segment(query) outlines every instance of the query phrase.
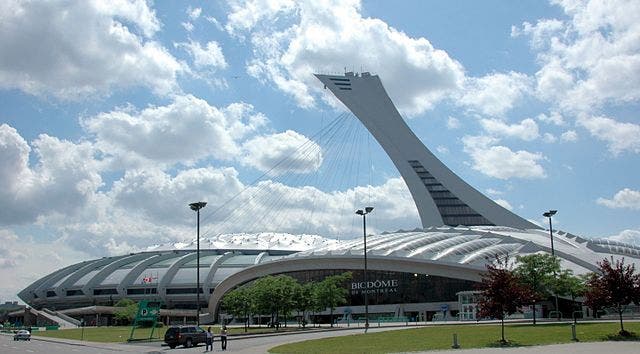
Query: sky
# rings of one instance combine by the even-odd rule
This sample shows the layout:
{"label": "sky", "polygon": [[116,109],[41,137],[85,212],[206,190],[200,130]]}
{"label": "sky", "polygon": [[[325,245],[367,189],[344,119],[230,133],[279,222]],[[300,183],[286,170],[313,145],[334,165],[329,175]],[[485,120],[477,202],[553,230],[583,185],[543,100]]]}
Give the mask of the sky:
{"label": "sky", "polygon": [[362,235],[360,220],[352,211],[370,204],[376,208],[367,218],[368,234],[419,227],[416,209],[397,170],[372,137],[312,75],[316,73],[370,72],[379,76],[409,126],[432,152],[472,186],[519,215],[546,228],[545,210],[557,209],[553,227],[579,235],[640,244],[640,21],[640,1],[539,1],[298,1],[276,0],[181,1],[23,1],[0,1],[0,280],[0,301],[15,300],[17,293],[33,281],[61,267],[81,261],[143,250],[150,245],[189,242],[195,238],[195,213],[186,206],[195,201],[209,202],[201,212],[201,237],[240,232],[280,232],[348,239]]}

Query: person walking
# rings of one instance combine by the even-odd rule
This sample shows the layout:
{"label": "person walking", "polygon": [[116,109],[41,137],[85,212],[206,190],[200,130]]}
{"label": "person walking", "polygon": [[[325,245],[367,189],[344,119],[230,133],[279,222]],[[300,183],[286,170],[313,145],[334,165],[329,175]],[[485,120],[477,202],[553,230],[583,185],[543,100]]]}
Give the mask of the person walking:
{"label": "person walking", "polygon": [[226,350],[227,344],[227,329],[226,325],[223,325],[222,327],[220,336],[221,340],[221,347],[223,351]]}
{"label": "person walking", "polygon": [[211,332],[211,327],[208,327],[206,334],[206,347],[205,351],[209,351],[209,350],[213,351],[213,335]]}

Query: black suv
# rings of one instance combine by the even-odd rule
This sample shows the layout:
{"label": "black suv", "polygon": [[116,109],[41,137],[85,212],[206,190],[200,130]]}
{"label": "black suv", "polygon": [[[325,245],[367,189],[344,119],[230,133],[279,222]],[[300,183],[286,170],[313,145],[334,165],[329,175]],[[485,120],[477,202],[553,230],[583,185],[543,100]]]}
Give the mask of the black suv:
{"label": "black suv", "polygon": [[183,345],[185,347],[191,347],[200,343],[206,343],[206,333],[203,329],[198,326],[194,325],[186,325],[184,326],[172,326],[168,328],[165,334],[164,341],[168,346],[172,349],[179,345]]}

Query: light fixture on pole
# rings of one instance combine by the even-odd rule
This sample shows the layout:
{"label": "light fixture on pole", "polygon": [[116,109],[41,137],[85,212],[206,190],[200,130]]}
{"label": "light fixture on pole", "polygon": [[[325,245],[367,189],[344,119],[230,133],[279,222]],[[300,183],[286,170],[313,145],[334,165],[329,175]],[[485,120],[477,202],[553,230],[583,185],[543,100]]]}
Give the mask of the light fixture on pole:
{"label": "light fixture on pole", "polygon": [[[550,210],[547,212],[543,212],[543,216],[548,218],[549,220],[549,231],[551,243],[551,253],[554,258],[555,258],[554,244],[553,237],[552,220],[552,216],[556,214],[558,210]],[[554,290],[555,304],[557,318],[558,322],[560,319],[560,315],[558,303],[558,297],[556,292]],[[555,271],[554,270],[554,280],[556,277]]]}
{"label": "light fixture on pole", "polygon": [[191,209],[197,212],[197,256],[196,283],[196,295],[197,307],[196,322],[199,327],[200,305],[200,256],[199,237],[200,215],[200,210],[206,206],[207,202],[196,202],[194,203],[190,203],[189,205]]}
{"label": "light fixture on pole", "polygon": [[366,215],[373,211],[374,207],[365,207],[364,211],[359,209],[356,212],[357,215],[361,215],[363,217],[364,255],[364,281],[365,285],[364,289],[365,311],[365,334],[369,327],[368,301],[368,270],[367,259],[366,226]]}

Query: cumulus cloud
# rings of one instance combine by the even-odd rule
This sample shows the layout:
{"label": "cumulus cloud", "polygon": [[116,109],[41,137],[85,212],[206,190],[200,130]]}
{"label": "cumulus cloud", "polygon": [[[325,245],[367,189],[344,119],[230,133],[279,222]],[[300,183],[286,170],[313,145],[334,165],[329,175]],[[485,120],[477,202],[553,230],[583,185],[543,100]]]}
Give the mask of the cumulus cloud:
{"label": "cumulus cloud", "polygon": [[391,97],[402,112],[409,115],[415,115],[423,112],[448,95],[462,86],[464,75],[462,66],[445,52],[435,48],[426,38],[413,38],[389,26],[379,19],[363,17],[360,11],[360,2],[355,0],[345,1],[280,1],[248,0],[244,1],[230,1],[231,9],[225,28],[234,36],[249,36],[255,55],[249,62],[247,70],[250,75],[266,82],[271,82],[279,89],[295,98],[301,107],[312,107],[316,101],[315,93],[322,92],[321,87],[311,72],[334,72],[343,69],[347,57],[350,63],[366,64],[365,69],[380,74]]}
{"label": "cumulus cloud", "polygon": [[511,109],[515,103],[531,90],[532,80],[525,74],[513,72],[507,73],[496,73],[478,78],[468,78],[465,84],[465,89],[458,103],[471,109],[487,115],[502,115]]}
{"label": "cumulus cloud", "polygon": [[628,188],[624,188],[615,194],[612,199],[598,198],[597,203],[601,205],[605,206],[609,208],[622,208],[636,210],[640,210],[640,191],[633,190]]}
{"label": "cumulus cloud", "polygon": [[498,119],[482,119],[480,122],[485,131],[495,136],[502,137],[508,137],[521,139],[527,141],[531,141],[539,137],[538,125],[533,119],[527,118],[517,124],[510,125]]}
{"label": "cumulus cloud", "polygon": [[90,258],[88,254],[73,249],[68,245],[62,242],[36,239],[30,236],[18,236],[14,232],[0,228],[0,279],[4,279],[0,291],[0,299],[8,300],[16,299],[16,294],[28,285],[41,278],[44,274]]}
{"label": "cumulus cloud", "polygon": [[616,241],[628,243],[635,245],[640,245],[640,230],[627,229],[622,231],[616,235],[613,235],[606,238]]}
{"label": "cumulus cloud", "polygon": [[542,122],[548,123],[549,124],[553,124],[558,126],[562,126],[566,124],[562,115],[558,112],[552,112],[548,115],[543,113],[537,116],[536,119]]}
{"label": "cumulus cloud", "polygon": [[543,155],[539,153],[532,153],[524,150],[514,151],[505,146],[497,145],[492,145],[498,142],[495,138],[480,136],[465,136],[463,139],[464,150],[471,156],[473,162],[472,168],[488,176],[501,179],[520,178],[530,179],[539,178],[545,178],[546,174],[543,167],[540,165],[540,161],[544,159]]}
{"label": "cumulus cloud", "polygon": [[566,142],[573,142],[577,141],[578,137],[578,133],[573,130],[569,130],[564,132],[561,134],[561,139]]}
{"label": "cumulus cloud", "polygon": [[203,47],[199,42],[192,41],[188,42],[182,43],[177,43],[176,46],[184,48],[192,56],[194,65],[198,69],[207,68],[212,70],[223,69],[227,68],[228,66],[220,46],[216,41],[210,41]]}
{"label": "cumulus cloud", "polygon": [[[37,216],[55,213],[74,214],[86,204],[93,192],[101,186],[102,180],[98,172],[98,167],[93,158],[94,149],[90,143],[77,144],[46,135],[40,135],[30,146],[15,129],[3,123],[0,127],[0,185],[4,186],[0,190],[0,224],[19,224],[36,220]],[[37,159],[37,164],[30,164],[29,155],[32,149]]]}
{"label": "cumulus cloud", "polygon": [[513,208],[509,202],[503,199],[497,199],[495,200],[494,200],[497,204],[508,210],[512,211],[513,209]]}
{"label": "cumulus cloud", "polygon": [[461,126],[460,122],[457,118],[449,116],[447,120],[447,128],[450,129],[456,129],[460,127]]}
{"label": "cumulus cloud", "polygon": [[172,103],[166,106],[150,107],[138,112],[130,107],[121,108],[113,111],[82,119],[83,128],[96,137],[96,146],[119,161],[133,166],[148,162],[162,163],[170,165],[176,163],[191,164],[200,159],[210,156],[223,160],[231,160],[241,152],[237,140],[265,125],[268,121],[263,114],[254,112],[253,106],[243,103],[235,103],[220,109],[210,105],[205,101],[191,95],[175,96]]}
{"label": "cumulus cloud", "polygon": [[531,39],[531,44],[542,67],[536,74],[538,95],[543,99],[557,104],[566,109],[582,111],[610,103],[637,102],[640,96],[640,49],[637,45],[637,39],[640,34],[640,24],[637,20],[637,15],[640,11],[640,3],[631,0],[601,1],[553,1],[568,15],[568,20],[542,19],[533,24],[527,22],[512,31],[513,35],[528,35]]}
{"label": "cumulus cloud", "polygon": [[578,120],[578,124],[585,128],[596,138],[605,142],[608,146],[609,151],[615,155],[619,154],[626,151],[640,153],[640,125],[632,123],[627,123],[619,122],[611,118],[599,116],[595,117],[583,116]]}
{"label": "cumulus cloud", "polygon": [[187,69],[152,37],[162,27],[153,10],[142,0],[47,2],[28,2],[9,0],[0,2],[0,11],[3,15],[0,24],[0,68],[0,89],[18,89],[30,94],[72,99],[94,94],[108,93],[112,87],[146,86],[161,95],[177,91],[176,77]]}
{"label": "cumulus cloud", "polygon": [[197,20],[200,16],[202,12],[202,9],[198,7],[194,8],[193,9],[190,5],[187,10],[187,14],[191,20]]}
{"label": "cumulus cloud", "polygon": [[286,132],[263,136],[257,136],[246,141],[243,146],[244,155],[242,159],[243,163],[254,167],[263,172],[267,172],[271,175],[278,175],[289,172],[298,173],[308,173],[316,171],[321,165],[323,160],[323,156],[321,147],[306,137],[294,131],[288,130]]}

